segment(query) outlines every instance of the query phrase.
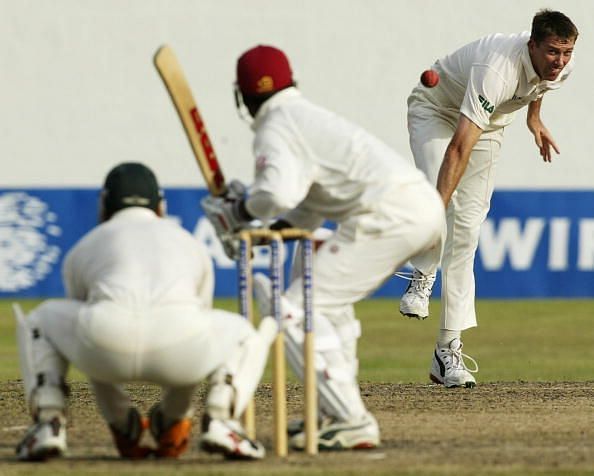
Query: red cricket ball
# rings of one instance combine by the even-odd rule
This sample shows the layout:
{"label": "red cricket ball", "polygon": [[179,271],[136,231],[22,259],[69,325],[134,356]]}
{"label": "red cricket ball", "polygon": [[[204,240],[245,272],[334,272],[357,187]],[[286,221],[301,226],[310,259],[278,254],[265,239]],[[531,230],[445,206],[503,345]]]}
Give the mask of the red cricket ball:
{"label": "red cricket ball", "polygon": [[431,88],[435,87],[439,82],[439,75],[436,71],[429,69],[430,70],[425,70],[422,74],[420,79],[422,84],[426,87]]}

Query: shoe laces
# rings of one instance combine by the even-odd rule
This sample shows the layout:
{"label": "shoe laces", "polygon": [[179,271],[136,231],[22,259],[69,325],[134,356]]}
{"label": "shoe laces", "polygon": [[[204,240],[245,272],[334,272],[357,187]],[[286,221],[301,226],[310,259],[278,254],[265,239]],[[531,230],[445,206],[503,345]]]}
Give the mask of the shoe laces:
{"label": "shoe laces", "polygon": [[406,291],[408,293],[422,294],[426,297],[430,297],[436,277],[435,273],[425,275],[420,271],[415,269],[412,273],[400,272],[393,273],[396,276],[410,281],[409,285]]}
{"label": "shoe laces", "polygon": [[[452,367],[457,370],[464,370],[470,373],[477,373],[479,369],[478,362],[470,356],[462,352],[463,344],[459,339],[454,339],[450,344],[448,348],[439,349],[443,352],[449,353],[452,361]],[[469,368],[464,360],[466,359],[472,364],[473,368]],[[456,345],[456,340],[457,342],[460,345]]]}

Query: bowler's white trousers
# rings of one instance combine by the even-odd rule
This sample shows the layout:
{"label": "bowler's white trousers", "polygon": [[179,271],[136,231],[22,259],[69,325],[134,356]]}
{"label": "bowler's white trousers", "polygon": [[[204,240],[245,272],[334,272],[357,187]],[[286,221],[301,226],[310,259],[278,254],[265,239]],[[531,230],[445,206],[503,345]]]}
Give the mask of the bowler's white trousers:
{"label": "bowler's white trousers", "polygon": [[[424,274],[435,273],[440,261],[439,250],[444,250],[441,257],[442,279],[441,304],[441,329],[461,331],[477,325],[474,301],[475,296],[474,259],[479,240],[480,228],[487,215],[494,187],[495,171],[499,156],[503,135],[503,130],[493,132],[483,133],[474,147],[466,170],[452,197],[446,212],[447,233],[444,245],[410,259],[411,264]],[[410,145],[417,167],[423,170],[430,182],[436,185],[439,171],[447,147],[456,129],[458,114],[454,111],[443,112],[428,102],[414,95],[409,98],[408,121]]]}
{"label": "bowler's white trousers", "polygon": [[44,373],[53,380],[63,376],[70,362],[89,377],[95,391],[98,405],[105,419],[110,423],[126,421],[130,401],[121,384],[134,381],[145,381],[160,385],[163,390],[161,408],[165,414],[174,419],[192,415],[191,399],[197,384],[225,362],[242,341],[255,333],[251,325],[239,315],[220,310],[200,309],[196,305],[186,303],[147,306],[134,308],[109,301],[102,301],[92,304],[65,299],[46,301],[27,316],[29,328],[40,330],[42,339],[35,339],[33,346],[33,366],[36,372]]}

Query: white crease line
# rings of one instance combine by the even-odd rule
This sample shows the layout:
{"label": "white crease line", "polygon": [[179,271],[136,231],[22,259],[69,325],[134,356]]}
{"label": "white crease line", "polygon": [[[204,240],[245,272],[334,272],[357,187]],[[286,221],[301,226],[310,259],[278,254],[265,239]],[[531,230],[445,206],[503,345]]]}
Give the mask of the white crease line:
{"label": "white crease line", "polygon": [[367,459],[372,460],[381,460],[386,458],[387,457],[386,453],[373,453],[366,455]]}
{"label": "white crease line", "polygon": [[7,427],[1,429],[1,431],[6,432],[16,431],[20,431],[24,430],[28,428],[26,425],[21,425],[17,426]]}

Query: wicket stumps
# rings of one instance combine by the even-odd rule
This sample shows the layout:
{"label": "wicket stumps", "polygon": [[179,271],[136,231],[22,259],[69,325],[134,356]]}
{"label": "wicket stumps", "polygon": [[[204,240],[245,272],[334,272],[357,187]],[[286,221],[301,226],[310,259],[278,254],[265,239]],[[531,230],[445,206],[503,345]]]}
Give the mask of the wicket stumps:
{"label": "wicket stumps", "polygon": [[[279,326],[279,332],[273,346],[273,403],[274,421],[273,436],[275,455],[283,457],[288,454],[286,391],[286,371],[284,347],[284,336],[282,329],[281,295],[284,289],[283,280],[283,264],[281,256],[284,241],[300,240],[301,250],[303,292],[304,332],[303,357],[304,365],[304,400],[305,450],[307,454],[317,454],[318,449],[317,434],[317,391],[314,358],[312,279],[313,246],[311,234],[304,230],[290,228],[285,230],[275,231],[265,229],[245,230],[240,233],[239,284],[239,301],[241,314],[253,323],[252,307],[252,298],[253,294],[251,256],[253,245],[266,245],[270,247],[271,313]],[[249,437],[255,438],[255,412],[252,400],[244,412],[244,425]]]}

